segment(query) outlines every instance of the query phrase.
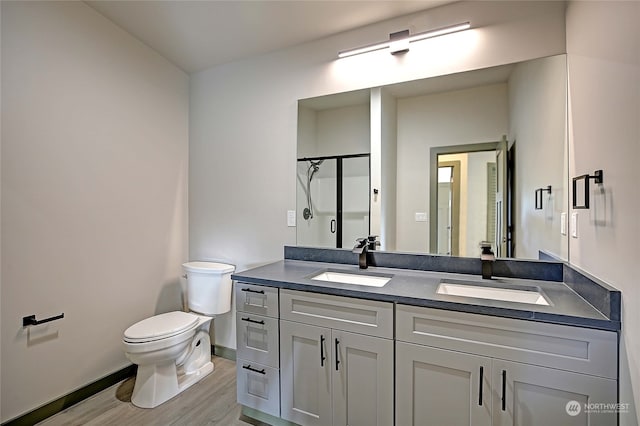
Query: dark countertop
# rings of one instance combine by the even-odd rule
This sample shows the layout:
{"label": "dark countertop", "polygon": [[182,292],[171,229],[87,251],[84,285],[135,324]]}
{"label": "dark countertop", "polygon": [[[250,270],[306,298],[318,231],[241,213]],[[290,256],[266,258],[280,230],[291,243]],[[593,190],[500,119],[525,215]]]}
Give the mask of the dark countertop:
{"label": "dark countertop", "polygon": [[[620,322],[611,319],[598,310],[563,282],[513,278],[495,278],[491,280],[483,280],[479,275],[475,275],[378,267],[371,267],[363,271],[354,265],[285,259],[277,262],[233,274],[232,279],[242,282],[303,291],[420,306],[511,318],[613,331],[620,331]],[[471,282],[486,286],[533,287],[540,289],[550,303],[550,306],[437,294],[437,287],[443,279],[450,282],[461,281],[467,283]],[[311,280],[310,277],[327,270],[359,274],[382,275],[391,275],[392,279],[384,287],[376,287]]]}

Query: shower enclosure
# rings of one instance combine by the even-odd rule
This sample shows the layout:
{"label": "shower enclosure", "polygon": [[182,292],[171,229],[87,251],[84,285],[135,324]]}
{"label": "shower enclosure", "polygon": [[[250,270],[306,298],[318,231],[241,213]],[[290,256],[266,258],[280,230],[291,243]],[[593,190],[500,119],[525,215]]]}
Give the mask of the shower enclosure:
{"label": "shower enclosure", "polygon": [[297,244],[303,246],[334,248],[352,248],[356,239],[369,235],[370,225],[370,159],[369,154],[349,155],[297,159]]}

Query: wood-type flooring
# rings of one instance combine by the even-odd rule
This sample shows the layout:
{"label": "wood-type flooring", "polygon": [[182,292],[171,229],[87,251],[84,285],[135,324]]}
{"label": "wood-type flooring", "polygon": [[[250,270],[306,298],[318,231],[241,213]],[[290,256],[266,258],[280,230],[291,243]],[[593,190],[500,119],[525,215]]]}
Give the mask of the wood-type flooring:
{"label": "wood-type flooring", "polygon": [[135,379],[131,377],[106,389],[95,395],[39,423],[40,426],[70,426],[74,425],[105,426],[135,426],[150,425],[167,426],[171,425],[180,426],[245,426],[250,424],[240,419],[241,408],[236,402],[236,365],[234,361],[213,356],[215,368],[212,373],[177,396],[153,409],[144,409],[134,406],[130,401]]}

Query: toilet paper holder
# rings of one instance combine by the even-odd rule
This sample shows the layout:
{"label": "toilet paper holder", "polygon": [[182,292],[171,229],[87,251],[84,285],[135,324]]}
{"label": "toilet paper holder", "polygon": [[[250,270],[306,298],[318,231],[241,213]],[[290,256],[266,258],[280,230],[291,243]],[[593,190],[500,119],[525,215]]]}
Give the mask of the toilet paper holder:
{"label": "toilet paper holder", "polygon": [[23,317],[23,327],[38,325],[53,321],[64,318],[64,313],[61,313],[61,314],[40,320],[37,320],[35,314]]}

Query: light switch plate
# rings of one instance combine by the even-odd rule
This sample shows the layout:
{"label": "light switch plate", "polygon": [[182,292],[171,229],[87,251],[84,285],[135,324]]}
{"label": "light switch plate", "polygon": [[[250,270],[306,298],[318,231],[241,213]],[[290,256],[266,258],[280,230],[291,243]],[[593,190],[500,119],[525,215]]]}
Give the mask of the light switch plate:
{"label": "light switch plate", "polygon": [[296,211],[294,210],[288,210],[287,213],[287,226],[290,227],[295,227],[296,225]]}
{"label": "light switch plate", "polygon": [[578,238],[578,214],[579,213],[575,212],[571,214],[571,236],[574,238]]}
{"label": "light switch plate", "polygon": [[427,222],[427,213],[425,212],[416,212],[415,215],[415,221],[418,222]]}
{"label": "light switch plate", "polygon": [[567,214],[566,212],[562,212],[561,215],[560,223],[561,229],[560,228],[561,235],[567,236]]}

